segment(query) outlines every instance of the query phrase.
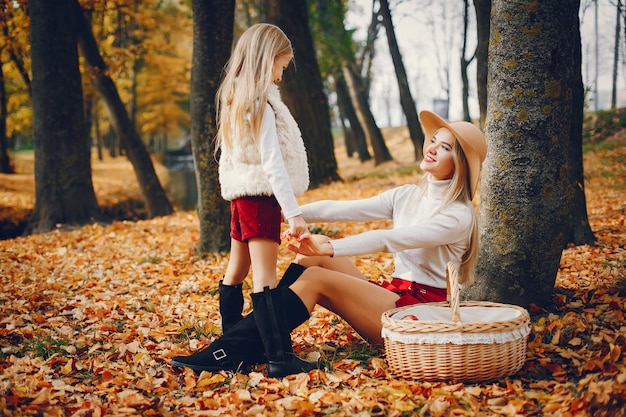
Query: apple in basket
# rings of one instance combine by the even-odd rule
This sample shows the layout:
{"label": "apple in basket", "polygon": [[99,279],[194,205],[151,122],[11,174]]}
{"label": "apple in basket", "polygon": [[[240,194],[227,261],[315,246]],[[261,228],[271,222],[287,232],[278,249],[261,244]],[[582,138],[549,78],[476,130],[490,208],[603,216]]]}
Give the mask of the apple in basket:
{"label": "apple in basket", "polygon": [[402,320],[412,320],[416,321],[419,320],[417,316],[410,314],[408,314],[404,316],[403,315]]}

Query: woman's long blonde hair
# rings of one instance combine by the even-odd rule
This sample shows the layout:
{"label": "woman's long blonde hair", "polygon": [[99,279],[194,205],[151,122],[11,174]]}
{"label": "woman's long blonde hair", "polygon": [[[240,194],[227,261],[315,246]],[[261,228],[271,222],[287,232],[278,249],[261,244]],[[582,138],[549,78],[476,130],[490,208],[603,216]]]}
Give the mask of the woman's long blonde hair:
{"label": "woman's long blonde hair", "polygon": [[246,123],[250,123],[250,132],[255,138],[259,136],[269,89],[273,81],[273,70],[274,60],[278,57],[289,55],[293,57],[293,49],[290,41],[282,30],[273,24],[260,23],[252,26],[245,31],[239,39],[229,60],[225,67],[224,76],[216,95],[217,129],[217,147],[225,146],[231,148],[236,137],[246,132]]}
{"label": "woman's long blonde hair", "polygon": [[475,267],[477,262],[479,242],[478,241],[478,225],[476,212],[472,204],[469,168],[466,156],[457,139],[455,148],[457,152],[453,152],[453,159],[455,163],[455,172],[451,181],[450,188],[449,201],[461,201],[471,206],[472,220],[472,226],[469,238],[468,248],[462,257],[459,273],[459,283],[466,285],[474,284],[476,277]]}
{"label": "woman's long blonde hair", "polygon": [[[442,208],[453,202],[457,201],[471,206],[470,179],[468,162],[462,147],[457,139],[453,149],[452,155],[455,168],[453,176],[450,183],[449,189],[442,203]],[[475,269],[478,256],[478,226],[476,213],[472,205],[472,227],[469,238],[468,248],[462,257],[461,264],[459,267],[459,283],[466,285],[470,285],[475,282],[476,276]],[[428,185],[426,174],[422,180],[422,189],[425,190]]]}

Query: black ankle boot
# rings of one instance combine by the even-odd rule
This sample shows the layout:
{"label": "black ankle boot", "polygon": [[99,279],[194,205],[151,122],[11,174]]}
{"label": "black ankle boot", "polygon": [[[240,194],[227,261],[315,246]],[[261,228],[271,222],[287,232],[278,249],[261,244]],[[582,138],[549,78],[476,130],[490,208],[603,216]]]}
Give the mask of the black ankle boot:
{"label": "black ankle boot", "polygon": [[230,285],[225,285],[221,279],[219,285],[219,308],[222,319],[222,333],[225,333],[228,329],[232,327],[243,318],[242,313],[244,302],[242,290],[242,284]]}
{"label": "black ankle boot", "polygon": [[179,367],[189,367],[198,373],[202,371],[218,371],[223,370],[235,372],[240,371],[246,373],[250,366],[268,361],[264,355],[264,350],[253,315],[248,315],[238,322],[210,345],[202,350],[188,356],[176,356],[171,359],[171,365]]}
{"label": "black ankle boot", "polygon": [[295,355],[293,351],[290,333],[292,329],[288,317],[295,315],[309,315],[308,311],[298,296],[289,287],[282,287],[271,290],[267,286],[262,293],[253,293],[252,298],[255,321],[268,358],[268,377],[281,377],[292,374],[309,371],[320,367],[318,363],[304,360]]}

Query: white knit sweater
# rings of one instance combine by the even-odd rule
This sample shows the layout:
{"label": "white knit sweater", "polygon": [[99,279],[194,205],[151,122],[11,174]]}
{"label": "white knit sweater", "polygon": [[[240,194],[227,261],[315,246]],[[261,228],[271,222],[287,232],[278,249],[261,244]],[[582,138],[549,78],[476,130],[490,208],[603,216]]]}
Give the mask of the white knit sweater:
{"label": "white knit sweater", "polygon": [[309,172],[306,152],[298,125],[285,104],[281,100],[277,85],[272,85],[270,89],[264,115],[264,120],[260,138],[256,141],[248,132],[237,139],[231,150],[222,146],[219,164],[219,179],[223,198],[229,201],[244,196],[275,195],[287,220],[301,213],[295,197],[307,190],[309,183]]}
{"label": "white knit sweater", "polygon": [[442,208],[441,204],[450,182],[429,179],[427,193],[421,194],[420,185],[410,184],[388,190],[374,197],[359,200],[343,201],[324,200],[302,206],[303,216],[308,223],[323,222],[348,221],[362,222],[385,219],[393,219],[393,228],[386,230],[371,230],[360,234],[330,241],[334,250],[334,256],[347,256],[360,255],[378,252],[394,252],[394,277],[403,279],[439,288],[445,288],[447,262],[452,261],[459,267],[462,256],[468,247],[473,223],[475,218],[472,205],[455,202]]}

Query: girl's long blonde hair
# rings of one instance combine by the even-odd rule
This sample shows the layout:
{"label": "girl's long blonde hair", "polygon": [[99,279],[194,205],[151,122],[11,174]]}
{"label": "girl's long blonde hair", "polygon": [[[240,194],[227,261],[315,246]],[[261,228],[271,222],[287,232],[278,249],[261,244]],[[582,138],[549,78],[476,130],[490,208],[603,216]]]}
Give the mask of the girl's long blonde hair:
{"label": "girl's long blonde hair", "polygon": [[217,148],[224,146],[230,148],[238,135],[246,134],[246,124],[249,123],[250,131],[254,138],[258,138],[263,122],[263,117],[269,89],[273,81],[273,70],[274,60],[278,57],[289,55],[293,57],[293,49],[290,41],[282,30],[273,24],[260,23],[252,26],[245,31],[239,39],[229,60],[225,67],[224,76],[216,95],[217,129]]}
{"label": "girl's long blonde hair", "polygon": [[[456,201],[471,205],[470,180],[468,162],[462,147],[457,139],[452,153],[455,169],[448,191],[445,196],[441,207],[443,208],[449,204]],[[462,257],[461,264],[459,267],[459,283],[466,285],[470,285],[475,282],[476,276],[475,268],[478,256],[478,226],[476,213],[472,205],[472,229],[469,237],[468,248]],[[426,174],[422,180],[422,189],[424,193],[428,185]]]}

